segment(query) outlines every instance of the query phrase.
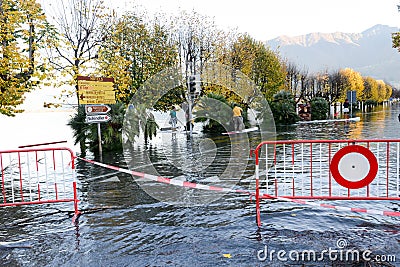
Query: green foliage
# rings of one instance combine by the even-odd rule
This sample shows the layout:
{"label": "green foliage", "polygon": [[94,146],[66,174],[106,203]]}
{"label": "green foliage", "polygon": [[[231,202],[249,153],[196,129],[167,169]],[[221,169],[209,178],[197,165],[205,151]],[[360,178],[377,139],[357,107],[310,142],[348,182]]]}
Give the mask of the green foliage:
{"label": "green foliage", "polygon": [[144,137],[146,142],[147,142],[149,138],[151,141],[153,137],[156,137],[157,133],[157,131],[159,128],[158,124],[156,122],[153,114],[152,113],[148,113],[144,131]]}
{"label": "green foliage", "polygon": [[[83,35],[91,40],[85,44],[91,44],[87,54],[81,54],[73,63],[72,73],[76,75],[85,69],[85,64],[90,62],[95,69],[94,76],[114,77],[116,97],[121,103],[128,104],[133,99],[137,100],[128,110],[125,122],[125,136],[121,137],[121,122],[114,125],[104,124],[104,146],[115,146],[123,138],[124,142],[132,143],[143,133],[146,141],[155,136],[158,126],[148,108],[151,107],[158,111],[167,111],[171,105],[182,103],[186,98],[185,77],[193,73],[207,75],[207,63],[216,62],[226,64],[230,71],[221,77],[218,83],[204,83],[200,99],[196,100],[195,115],[198,121],[205,121],[204,130],[221,132],[232,128],[231,121],[232,116],[230,103],[240,103],[244,111],[243,118],[247,109],[257,110],[257,114],[271,114],[268,105],[250,106],[268,99],[276,124],[291,124],[299,120],[296,110],[295,99],[309,99],[320,96],[333,102],[345,97],[346,90],[357,90],[358,99],[365,100],[369,97],[381,101],[390,95],[392,88],[382,83],[369,82],[368,87],[359,73],[349,69],[340,70],[334,75],[309,76],[305,73],[292,72],[297,81],[290,80],[293,95],[286,91],[279,91],[284,88],[286,75],[289,71],[276,52],[272,51],[261,42],[254,39],[247,34],[231,35],[217,29],[213,21],[196,13],[183,13],[168,24],[162,22],[163,17],[150,21],[145,14],[133,13],[126,13],[121,17],[105,16],[101,0],[96,0],[98,11],[87,19],[98,16],[93,25],[101,26],[89,36]],[[95,146],[97,138],[90,126],[75,125],[75,129],[80,129],[84,132],[76,135],[78,139],[90,140],[91,146]],[[313,99],[312,119],[326,118],[326,103],[320,99]],[[80,52],[85,43],[75,43],[72,39],[64,44],[73,47],[69,51]],[[163,71],[175,66],[179,77],[162,77]],[[175,88],[166,92],[159,88]],[[256,95],[256,86],[262,93]],[[239,93],[231,88],[240,88]],[[253,81],[247,83],[247,76]],[[300,93],[297,89],[298,84],[301,88]],[[78,19],[75,25],[81,25]],[[76,11],[83,7],[83,3]]]}
{"label": "green foliage", "polygon": [[[200,98],[193,113],[194,117],[196,117],[195,122],[204,122],[203,131],[206,132],[216,132],[220,133],[229,130],[233,129],[232,118],[232,110],[227,108],[229,105],[227,99],[223,96],[218,94],[210,93]],[[224,125],[229,128],[225,129]],[[219,116],[215,116],[216,113]]]}
{"label": "green foliage", "polygon": [[271,110],[272,111],[275,122],[275,124],[292,124],[298,121],[299,117],[296,112],[295,102],[293,96],[290,92],[286,91],[281,91],[279,92],[273,96],[273,100],[270,104]]}
{"label": "green foliage", "polygon": [[183,87],[178,87],[170,90],[158,100],[154,106],[155,111],[156,110],[165,112],[169,110],[169,108],[173,105],[178,105],[183,102],[185,101],[185,94],[187,89]]}
{"label": "green foliage", "polygon": [[[227,99],[223,96],[218,94],[210,93],[205,96],[202,96],[197,102],[195,109],[193,113],[194,117],[196,117],[195,122],[204,122],[203,131],[208,132],[219,133],[233,130],[233,115],[232,111],[233,107],[233,103],[229,103]],[[247,112],[245,107],[241,106],[243,110],[242,115],[244,124],[248,123],[247,122]]]}
{"label": "green foliage", "polygon": [[400,53],[400,32],[395,32],[397,33],[392,33],[392,47],[397,49]]}
{"label": "green foliage", "polygon": [[314,120],[322,120],[327,119],[328,114],[329,110],[329,105],[328,101],[323,98],[319,97],[315,97],[317,98],[313,98],[310,102],[311,108],[311,119]]}
{"label": "green foliage", "polygon": [[[80,143],[81,145],[81,152],[84,153],[88,147],[89,151],[98,152],[98,140],[97,123],[89,124],[85,122],[86,118],[85,108],[83,104],[78,107],[77,113],[69,120],[68,125],[73,129],[73,136],[75,140],[75,144]],[[110,113],[111,119],[109,122],[101,123],[102,147],[104,151],[121,150],[122,148],[122,127],[124,118],[125,110],[125,105],[121,103],[112,104]]]}
{"label": "green foliage", "polygon": [[122,140],[127,146],[131,146],[135,141],[135,139],[139,137],[141,133],[144,133],[144,137],[146,142],[156,136],[157,130],[159,127],[154,118],[154,115],[148,111],[145,104],[141,103],[142,104],[136,104],[135,106],[130,104],[126,112],[125,119],[123,126],[123,132],[125,135]]}
{"label": "green foliage", "polygon": [[[102,144],[103,150],[107,151],[118,150],[122,150],[122,128],[124,119],[125,111],[125,104],[118,102],[115,104],[111,105],[111,110],[110,112],[111,120],[106,123],[101,123],[102,139],[103,143]],[[98,138],[97,138],[91,142],[92,148],[98,145]]]}
{"label": "green foliage", "polygon": [[123,136],[123,140],[127,143],[132,144],[135,142],[135,138],[139,136],[141,131],[141,122],[146,116],[146,109],[145,105],[140,105],[132,106],[134,105],[129,105],[127,110],[126,115],[123,132],[125,133],[125,136]]}
{"label": "green foliage", "polygon": [[253,68],[253,72],[251,78],[256,84],[264,95],[267,100],[271,100],[278,91],[283,89],[285,78],[285,72],[283,71],[283,67],[276,53],[267,48],[263,45],[256,53],[256,57]]}

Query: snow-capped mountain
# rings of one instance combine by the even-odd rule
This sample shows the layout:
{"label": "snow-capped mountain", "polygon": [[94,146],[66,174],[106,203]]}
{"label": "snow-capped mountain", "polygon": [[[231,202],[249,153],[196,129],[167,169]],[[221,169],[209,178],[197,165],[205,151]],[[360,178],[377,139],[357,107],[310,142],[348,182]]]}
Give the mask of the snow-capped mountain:
{"label": "snow-capped mountain", "polygon": [[370,76],[376,79],[381,79],[396,86],[400,85],[400,54],[396,49],[392,48],[391,34],[400,30],[397,28],[384,25],[375,25],[375,26],[360,33],[344,33],[340,32],[330,33],[312,33],[305,35],[293,37],[283,36],[267,41],[266,45],[279,52],[281,56],[291,62],[295,63],[300,69],[307,70],[311,73],[319,72],[332,71],[342,68],[348,67],[360,72],[364,76]]}

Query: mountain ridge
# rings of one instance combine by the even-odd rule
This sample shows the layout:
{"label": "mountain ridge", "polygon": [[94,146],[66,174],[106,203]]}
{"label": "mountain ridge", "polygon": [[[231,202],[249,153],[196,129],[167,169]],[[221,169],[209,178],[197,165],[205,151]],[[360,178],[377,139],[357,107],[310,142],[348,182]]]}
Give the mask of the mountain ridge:
{"label": "mountain ridge", "polygon": [[348,67],[360,72],[362,76],[370,76],[378,80],[383,80],[395,86],[400,86],[400,54],[396,49],[392,48],[391,33],[399,31],[399,28],[378,24],[360,33],[345,33],[341,32],[327,33],[312,33],[291,37],[283,35],[265,42],[268,47],[279,52],[281,56],[294,63],[301,69],[305,69],[312,73],[330,71]]}
{"label": "mountain ridge", "polygon": [[354,40],[356,40],[362,35],[355,33],[352,34],[339,32],[329,33],[323,33],[317,32],[315,33],[309,33],[309,34],[291,37],[285,35],[278,37],[272,40],[277,40],[283,45],[299,45],[309,47],[318,42],[322,40],[338,44],[342,41],[349,43],[354,43]]}

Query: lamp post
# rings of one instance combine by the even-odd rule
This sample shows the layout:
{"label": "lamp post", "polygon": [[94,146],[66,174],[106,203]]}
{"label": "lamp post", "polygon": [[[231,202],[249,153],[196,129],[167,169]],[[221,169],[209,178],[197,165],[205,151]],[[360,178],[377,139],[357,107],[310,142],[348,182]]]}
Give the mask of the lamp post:
{"label": "lamp post", "polygon": [[194,103],[195,96],[200,94],[201,90],[201,83],[200,76],[199,74],[191,75],[189,76],[187,81],[188,93],[188,113],[189,131],[191,137],[193,129],[192,122],[192,110]]}

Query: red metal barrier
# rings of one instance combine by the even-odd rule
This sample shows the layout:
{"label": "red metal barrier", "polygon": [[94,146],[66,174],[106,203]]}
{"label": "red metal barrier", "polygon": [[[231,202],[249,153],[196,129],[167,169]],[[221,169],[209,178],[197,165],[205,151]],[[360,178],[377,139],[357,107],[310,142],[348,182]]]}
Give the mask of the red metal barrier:
{"label": "red metal barrier", "polygon": [[36,148],[34,149],[24,149],[0,151],[1,185],[1,196],[0,207],[28,205],[33,204],[59,203],[64,202],[73,202],[75,215],[74,220],[79,214],[76,181],[74,158],[75,159],[73,152],[67,148]]}
{"label": "red metal barrier", "polygon": [[255,173],[256,183],[256,201],[257,223],[261,227],[260,214],[260,199],[282,198],[291,199],[316,199],[339,200],[400,200],[400,185],[399,181],[400,159],[400,140],[292,140],[290,141],[267,141],[260,143],[254,151],[256,159]]}

